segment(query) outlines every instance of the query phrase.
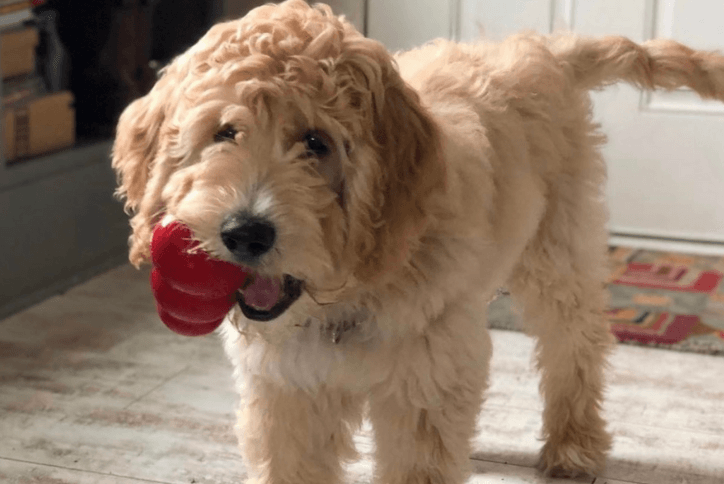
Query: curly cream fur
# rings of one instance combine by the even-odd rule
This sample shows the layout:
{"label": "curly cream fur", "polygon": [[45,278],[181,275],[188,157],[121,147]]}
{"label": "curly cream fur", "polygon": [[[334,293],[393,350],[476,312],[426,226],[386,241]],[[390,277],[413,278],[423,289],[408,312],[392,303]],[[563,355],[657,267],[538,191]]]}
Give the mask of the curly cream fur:
{"label": "curly cream fur", "polygon": [[[639,46],[624,38],[519,35],[499,44],[459,44],[441,40],[392,58],[380,43],[366,39],[326,7],[291,0],[280,5],[259,7],[242,19],[218,25],[166,68],[151,93],[130,105],[120,119],[113,157],[127,209],[132,214],[131,261],[137,265],[148,260],[151,229],[163,212],[189,224],[204,249],[221,259],[234,260],[219,237],[221,222],[229,214],[252,208],[272,221],[279,232],[275,246],[256,269],[269,275],[289,274],[305,282],[305,293],[281,316],[266,324],[248,320],[235,308],[222,330],[242,397],[239,414],[239,437],[254,483],[334,483],[342,479],[342,460],[355,457],[351,437],[366,407],[374,427],[377,447],[376,480],[381,483],[459,483],[465,479],[470,442],[486,385],[491,345],[485,326],[485,303],[499,286],[507,284],[524,307],[531,334],[538,338],[537,356],[545,405],[540,468],[549,474],[599,473],[611,442],[600,414],[605,361],[611,339],[602,313],[606,238],[604,196],[605,166],[598,149],[604,139],[593,122],[587,90],[621,80],[649,89],[689,86],[705,97],[724,99],[724,57],[693,51],[671,41],[654,40]],[[330,167],[303,157],[300,135],[310,128],[325,130],[333,141],[336,154]],[[214,133],[227,124],[239,131],[234,142],[213,143]]]}

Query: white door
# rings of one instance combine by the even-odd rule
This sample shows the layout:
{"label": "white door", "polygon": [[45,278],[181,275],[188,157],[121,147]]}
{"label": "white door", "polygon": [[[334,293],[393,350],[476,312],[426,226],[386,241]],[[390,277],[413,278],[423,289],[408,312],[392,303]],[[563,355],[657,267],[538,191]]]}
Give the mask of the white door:
{"label": "white door", "polygon": [[[724,104],[713,101],[703,102],[690,92],[643,94],[627,85],[617,85],[594,94],[595,113],[610,141],[603,150],[609,167],[608,191],[611,215],[610,230],[621,234],[724,243]],[[655,37],[672,38],[698,49],[724,49],[724,3],[720,0],[461,0],[459,32],[461,40],[474,40],[480,31],[496,40],[526,27],[545,33],[557,28],[567,28],[585,35],[623,35],[639,42]]]}

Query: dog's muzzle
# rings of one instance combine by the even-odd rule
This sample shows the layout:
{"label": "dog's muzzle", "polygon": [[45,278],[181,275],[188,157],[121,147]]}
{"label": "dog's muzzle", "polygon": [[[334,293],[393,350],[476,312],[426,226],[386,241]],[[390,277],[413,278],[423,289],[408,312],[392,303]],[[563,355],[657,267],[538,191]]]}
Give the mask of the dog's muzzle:
{"label": "dog's muzzle", "polygon": [[270,321],[284,313],[301,295],[303,288],[303,281],[286,274],[280,277],[274,276],[270,277],[261,275],[248,266],[255,266],[262,256],[273,249],[276,241],[276,230],[272,222],[262,217],[243,212],[225,217],[220,229],[220,236],[225,246],[244,267],[248,275],[243,287],[236,294],[237,301],[243,313],[247,318],[258,321]]}

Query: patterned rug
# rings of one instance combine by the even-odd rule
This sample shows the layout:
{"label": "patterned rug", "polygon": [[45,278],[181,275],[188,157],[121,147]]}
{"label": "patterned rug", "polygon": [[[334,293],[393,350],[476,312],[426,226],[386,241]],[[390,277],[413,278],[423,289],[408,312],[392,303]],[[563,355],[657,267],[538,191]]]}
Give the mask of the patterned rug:
{"label": "patterned rug", "polygon": [[[654,346],[683,351],[724,355],[724,256],[701,256],[617,247],[611,247],[609,251],[611,270],[607,285],[611,298],[606,312],[611,324],[611,330],[619,342]],[[508,296],[503,296],[492,302],[489,308],[489,319],[491,328],[521,330],[522,324]]]}

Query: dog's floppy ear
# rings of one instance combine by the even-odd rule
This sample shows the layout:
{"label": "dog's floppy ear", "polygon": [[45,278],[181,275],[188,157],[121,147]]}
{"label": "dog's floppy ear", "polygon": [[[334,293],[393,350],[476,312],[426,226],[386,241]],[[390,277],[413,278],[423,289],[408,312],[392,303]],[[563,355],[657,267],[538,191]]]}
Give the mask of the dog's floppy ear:
{"label": "dog's floppy ear", "polygon": [[423,106],[418,95],[400,76],[389,55],[381,45],[377,44],[373,57],[376,69],[366,70],[371,96],[372,143],[376,152],[376,166],[364,168],[367,173],[357,177],[357,187],[352,187],[358,199],[368,198],[361,203],[367,206],[368,223],[362,223],[364,233],[355,235],[354,227],[350,227],[350,236],[355,246],[357,265],[355,275],[362,281],[372,281],[398,268],[408,260],[429,220],[429,207],[431,198],[445,187],[445,169],[441,156],[441,137],[439,129],[427,107]]}
{"label": "dog's floppy ear", "polygon": [[159,134],[166,115],[166,97],[152,93],[134,101],[125,109],[120,117],[113,148],[112,165],[117,174],[119,186],[115,193],[118,197],[125,200],[125,208],[127,212],[132,213],[136,212],[144,194],[150,171],[152,162],[155,158],[159,147]]}
{"label": "dog's floppy ear", "polygon": [[132,215],[131,224],[133,232],[130,237],[130,261],[137,266],[149,258],[149,243],[155,217],[159,209],[160,191],[162,187],[160,180],[154,181],[154,172],[158,170],[157,163],[161,146],[161,138],[166,128],[172,85],[167,72],[159,81],[149,94],[132,102],[120,116],[113,148],[112,165],[117,175],[119,187],[116,192],[117,197],[125,200],[125,211]]}

